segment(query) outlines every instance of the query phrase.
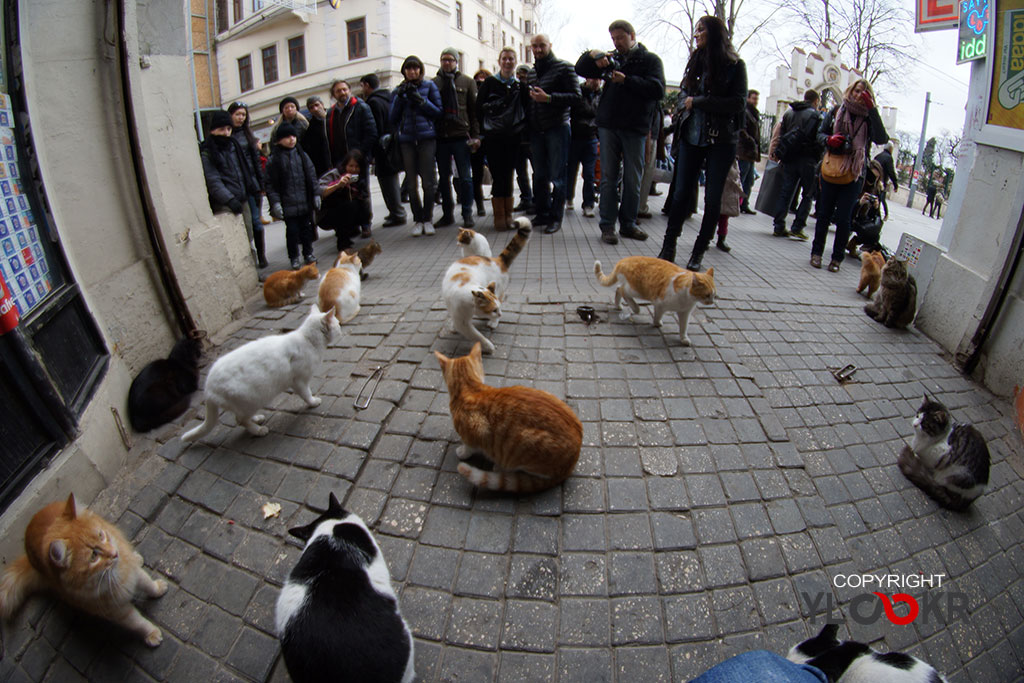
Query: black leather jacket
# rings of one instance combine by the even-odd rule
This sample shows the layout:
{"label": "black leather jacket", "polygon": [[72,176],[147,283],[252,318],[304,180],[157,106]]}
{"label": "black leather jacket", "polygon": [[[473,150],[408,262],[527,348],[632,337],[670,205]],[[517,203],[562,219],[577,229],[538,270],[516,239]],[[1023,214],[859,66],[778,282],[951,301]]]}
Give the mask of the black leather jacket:
{"label": "black leather jacket", "polygon": [[[704,113],[704,124],[700,134],[701,144],[736,144],[738,140],[738,132],[743,124],[748,84],[745,64],[742,59],[726,68],[725,77],[711,84],[706,74],[699,79],[694,92],[688,93],[683,85],[677,100],[677,110],[682,112],[679,123],[680,140],[685,139],[686,122],[696,109]],[[684,102],[691,94],[693,98],[693,110],[685,111]]]}
{"label": "black leather jacket", "polygon": [[[625,74],[626,78],[622,85],[606,80],[597,113],[597,123],[598,127],[630,130],[646,134],[651,128],[651,122],[656,106],[664,96],[665,80],[662,62],[659,57],[638,42],[627,54],[617,56],[622,61],[618,70]],[[576,73],[585,78],[598,78],[602,76],[602,70],[598,68],[589,50],[579,57],[575,67]]]}
{"label": "black leather jacket", "polygon": [[551,102],[535,102],[532,98],[528,98],[528,107],[527,112],[531,129],[537,131],[544,131],[569,122],[570,107],[581,98],[581,91],[578,78],[571,64],[555,57],[553,52],[535,62],[535,78],[528,84],[540,88],[551,97]]}

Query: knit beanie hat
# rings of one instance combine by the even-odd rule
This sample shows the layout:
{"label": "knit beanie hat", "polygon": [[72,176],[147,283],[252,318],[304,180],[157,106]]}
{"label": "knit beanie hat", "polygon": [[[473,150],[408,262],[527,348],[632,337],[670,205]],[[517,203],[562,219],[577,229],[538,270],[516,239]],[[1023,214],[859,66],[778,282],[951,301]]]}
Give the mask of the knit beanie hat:
{"label": "knit beanie hat", "polygon": [[213,113],[211,121],[210,130],[215,130],[224,127],[233,127],[232,118],[230,114],[222,110],[218,110]]}
{"label": "knit beanie hat", "polygon": [[296,127],[289,123],[283,122],[277,129],[275,136],[275,142],[289,136],[297,136],[297,131]]}
{"label": "knit beanie hat", "polygon": [[295,105],[296,109],[300,108],[299,107],[299,103],[296,98],[291,96],[287,96],[280,102],[279,107],[279,112],[283,112],[284,107],[287,103],[291,103]]}
{"label": "knit beanie hat", "polygon": [[441,52],[441,56],[449,55],[453,57],[458,61],[459,56],[458,51],[453,47],[447,47]]}

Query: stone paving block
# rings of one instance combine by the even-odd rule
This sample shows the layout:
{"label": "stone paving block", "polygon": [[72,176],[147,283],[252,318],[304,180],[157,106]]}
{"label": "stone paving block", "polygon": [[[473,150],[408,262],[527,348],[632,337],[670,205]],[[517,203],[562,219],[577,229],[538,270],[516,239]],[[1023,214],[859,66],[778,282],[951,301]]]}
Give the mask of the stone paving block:
{"label": "stone paving block", "polygon": [[607,558],[603,553],[564,553],[559,557],[560,575],[559,591],[562,596],[604,596],[608,595]]}
{"label": "stone paving block", "polygon": [[452,601],[451,616],[445,641],[453,644],[483,649],[496,650],[502,625],[502,605],[499,601],[457,597]]}
{"label": "stone paving block", "polygon": [[531,555],[523,555],[517,554],[512,557],[511,564],[505,589],[505,596],[512,598],[524,598],[549,601],[554,601],[558,592],[558,564],[554,558]]}
{"label": "stone paving block", "polygon": [[507,515],[482,513],[475,512],[470,516],[465,543],[465,550],[496,553],[504,553],[508,551],[511,545],[512,531],[515,518]]}
{"label": "stone paving block", "polygon": [[454,590],[456,595],[498,598],[502,596],[504,592],[508,560],[505,556],[499,555],[467,552],[463,554],[460,562]]}
{"label": "stone paving block", "polygon": [[600,449],[603,462],[603,473],[609,477],[635,477],[643,474],[640,459],[640,453],[634,448],[615,448],[609,447]]}
{"label": "stone paving block", "polygon": [[702,508],[694,511],[693,518],[697,536],[703,544],[731,542],[738,538],[728,508]]}
{"label": "stone paving block", "polygon": [[559,648],[558,661],[559,681],[566,683],[611,683],[614,679],[610,651],[606,649],[589,648],[585,649]]}
{"label": "stone paving block", "polygon": [[479,681],[483,683],[494,680],[498,665],[498,657],[496,653],[488,653],[456,647],[446,647],[443,652],[439,680],[452,681],[463,679],[469,681]]}
{"label": "stone paving block", "polygon": [[274,639],[258,631],[244,627],[234,646],[226,659],[227,663],[249,678],[257,680],[265,679],[277,655],[278,645]]}
{"label": "stone paving block", "polygon": [[610,552],[609,556],[608,577],[608,586],[610,595],[625,595],[657,593],[656,578],[653,557],[653,553],[635,552]]}
{"label": "stone paving block", "polygon": [[418,638],[424,638],[430,640],[440,640],[444,634],[452,599],[451,595],[447,592],[407,585],[402,592],[399,601],[402,613],[412,632]]}
{"label": "stone paving block", "polygon": [[554,652],[557,635],[557,625],[558,609],[555,605],[543,602],[524,600],[507,600],[505,608],[505,621],[500,646],[504,650],[518,650],[534,652]]}
{"label": "stone paving block", "polygon": [[742,503],[729,506],[737,536],[742,539],[771,535],[773,530],[763,503],[751,503]]}
{"label": "stone paving block", "polygon": [[513,550],[518,553],[524,552],[551,555],[558,555],[560,525],[558,519],[551,517],[521,516],[516,519],[513,541]]}
{"label": "stone paving block", "polygon": [[630,477],[615,477],[605,479],[608,495],[608,510],[614,512],[636,511],[648,509],[648,504],[645,485],[642,479]]}
{"label": "stone paving block", "polygon": [[559,602],[560,617],[559,621],[560,627],[558,639],[559,645],[570,645],[590,647],[608,647],[611,641],[610,636],[611,611],[609,601],[603,599],[581,598],[565,598]]}
{"label": "stone paving block", "polygon": [[766,508],[773,527],[776,533],[782,535],[802,531],[807,527],[795,501],[791,499],[768,501]]}

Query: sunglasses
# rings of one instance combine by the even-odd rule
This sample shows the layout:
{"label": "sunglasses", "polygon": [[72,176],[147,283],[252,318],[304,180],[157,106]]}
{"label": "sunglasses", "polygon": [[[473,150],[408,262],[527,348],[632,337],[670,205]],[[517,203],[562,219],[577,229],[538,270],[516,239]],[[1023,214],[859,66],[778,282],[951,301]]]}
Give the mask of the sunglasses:
{"label": "sunglasses", "polygon": [[234,102],[231,106],[231,107],[236,109],[241,108],[243,108],[247,110],[248,108],[247,104],[243,102]]}

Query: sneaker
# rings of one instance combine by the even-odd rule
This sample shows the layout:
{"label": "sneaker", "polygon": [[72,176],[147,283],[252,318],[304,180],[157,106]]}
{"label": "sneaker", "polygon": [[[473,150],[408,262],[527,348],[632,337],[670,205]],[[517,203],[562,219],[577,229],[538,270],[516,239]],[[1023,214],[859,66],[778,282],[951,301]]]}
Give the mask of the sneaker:
{"label": "sneaker", "polygon": [[584,206],[582,211],[585,217],[594,217],[595,213],[593,207],[588,206]]}
{"label": "sneaker", "polygon": [[601,240],[607,244],[613,245],[617,245],[619,241],[617,235],[613,232],[602,232]]}
{"label": "sneaker", "polygon": [[434,235],[435,233],[434,225],[428,222],[423,224],[423,235]]}
{"label": "sneaker", "polygon": [[819,269],[821,268],[822,258],[820,255],[812,255],[810,258],[810,265],[815,268]]}
{"label": "sneaker", "polygon": [[776,227],[773,231],[773,236],[778,237],[785,237],[789,236],[789,232],[784,228],[780,229]]}
{"label": "sneaker", "polygon": [[290,260],[290,266],[292,270],[297,270],[301,268],[301,263],[299,258],[295,257]]}
{"label": "sneaker", "polygon": [[638,227],[632,227],[630,228],[624,228],[620,229],[619,233],[622,237],[642,241],[648,238],[648,234]]}
{"label": "sneaker", "polygon": [[316,263],[317,259],[316,258],[313,254],[309,254],[304,256],[304,263],[307,264]]}
{"label": "sneaker", "polygon": [[565,210],[570,211],[574,210],[574,204],[573,200],[567,200],[565,204]]}
{"label": "sneaker", "polygon": [[809,239],[809,235],[802,230],[794,231],[789,233],[789,236],[797,239],[805,241]]}
{"label": "sneaker", "polygon": [[412,236],[417,237],[421,236],[424,232],[424,226],[425,224],[421,222],[417,222],[414,226],[412,232]]}
{"label": "sneaker", "polygon": [[834,273],[839,272],[840,268],[840,262],[832,260],[828,266],[828,271]]}

